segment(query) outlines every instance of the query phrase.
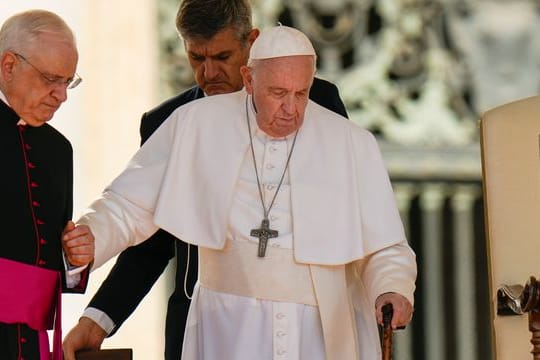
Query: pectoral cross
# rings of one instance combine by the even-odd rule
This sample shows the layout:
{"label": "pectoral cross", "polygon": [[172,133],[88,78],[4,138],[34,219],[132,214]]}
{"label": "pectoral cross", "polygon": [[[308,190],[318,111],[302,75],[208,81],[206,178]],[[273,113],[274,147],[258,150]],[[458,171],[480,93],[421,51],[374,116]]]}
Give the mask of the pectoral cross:
{"label": "pectoral cross", "polygon": [[254,237],[259,237],[258,257],[264,257],[266,252],[267,244],[269,238],[274,238],[278,236],[278,231],[269,228],[269,220],[265,218],[262,221],[260,228],[251,230],[250,235]]}

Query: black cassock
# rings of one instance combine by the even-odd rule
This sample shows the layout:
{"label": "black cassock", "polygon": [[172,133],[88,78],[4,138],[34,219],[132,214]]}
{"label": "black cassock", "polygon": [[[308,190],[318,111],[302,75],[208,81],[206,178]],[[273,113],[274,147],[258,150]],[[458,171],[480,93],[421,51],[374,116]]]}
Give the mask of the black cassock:
{"label": "black cassock", "polygon": [[[71,144],[64,136],[48,124],[38,127],[18,125],[19,116],[0,99],[0,232],[0,257],[39,267],[60,271],[64,270],[61,245],[61,235],[66,222],[72,218],[73,196],[73,165]],[[39,359],[37,332],[22,324],[0,324],[0,360],[21,359]],[[83,292],[86,285],[88,271],[84,271],[80,285],[77,288],[66,290],[70,292]]]}

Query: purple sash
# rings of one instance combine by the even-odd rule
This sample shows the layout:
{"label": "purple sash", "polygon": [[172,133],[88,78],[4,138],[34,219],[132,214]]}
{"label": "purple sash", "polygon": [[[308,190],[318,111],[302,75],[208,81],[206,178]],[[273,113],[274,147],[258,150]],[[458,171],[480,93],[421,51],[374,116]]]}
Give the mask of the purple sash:
{"label": "purple sash", "polygon": [[6,259],[0,257],[0,322],[10,324],[22,323],[37,331],[40,345],[40,360],[50,359],[48,338],[46,330],[54,328],[53,353],[52,360],[62,360],[61,335],[61,272],[42,268]]}

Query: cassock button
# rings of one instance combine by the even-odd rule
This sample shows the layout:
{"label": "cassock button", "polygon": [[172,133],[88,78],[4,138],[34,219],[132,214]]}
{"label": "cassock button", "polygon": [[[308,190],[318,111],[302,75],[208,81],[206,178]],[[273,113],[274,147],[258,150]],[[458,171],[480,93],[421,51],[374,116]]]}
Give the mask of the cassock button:
{"label": "cassock button", "polygon": [[45,265],[46,263],[47,262],[43,260],[39,260],[38,263],[40,265]]}
{"label": "cassock button", "polygon": [[30,145],[29,144],[25,144],[25,149],[27,150],[31,150],[32,149]]}
{"label": "cassock button", "polygon": [[23,337],[20,339],[21,344],[22,343],[23,344],[27,343],[27,339]]}
{"label": "cassock button", "polygon": [[35,188],[39,187],[38,183],[37,183],[33,181],[31,183],[31,187],[34,188]]}
{"label": "cassock button", "polygon": [[33,201],[32,204],[34,207],[39,207],[40,205],[41,204],[37,201]]}
{"label": "cassock button", "polygon": [[28,166],[31,170],[32,169],[36,168],[36,165],[34,163],[30,162],[29,161]]}
{"label": "cassock button", "polygon": [[45,224],[41,219],[37,219],[36,221],[38,225],[41,225]]}
{"label": "cassock button", "polygon": [[279,330],[278,332],[277,330],[276,336],[280,338],[286,335],[287,334],[283,331]]}
{"label": "cassock button", "polygon": [[47,243],[47,242],[44,238],[40,238],[40,244],[42,245],[46,245]]}
{"label": "cassock button", "polygon": [[267,164],[266,167],[266,169],[270,170],[274,169],[275,166],[272,164]]}
{"label": "cassock button", "polygon": [[280,356],[285,354],[286,352],[287,351],[283,349],[280,349],[276,352],[278,353],[276,354]]}
{"label": "cassock button", "polygon": [[280,320],[285,318],[286,316],[285,314],[280,312],[281,313],[277,313],[276,315],[276,319]]}

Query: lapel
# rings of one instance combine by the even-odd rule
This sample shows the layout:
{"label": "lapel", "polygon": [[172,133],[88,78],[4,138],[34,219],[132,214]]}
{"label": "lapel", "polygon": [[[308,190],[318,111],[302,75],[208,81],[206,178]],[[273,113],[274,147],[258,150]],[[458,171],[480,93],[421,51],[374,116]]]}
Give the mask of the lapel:
{"label": "lapel", "polygon": [[193,95],[193,99],[199,99],[205,97],[203,90],[198,86],[194,86],[192,90]]}

